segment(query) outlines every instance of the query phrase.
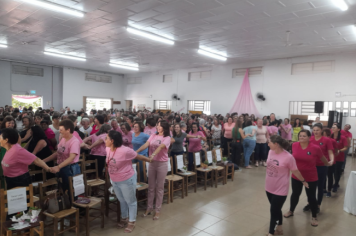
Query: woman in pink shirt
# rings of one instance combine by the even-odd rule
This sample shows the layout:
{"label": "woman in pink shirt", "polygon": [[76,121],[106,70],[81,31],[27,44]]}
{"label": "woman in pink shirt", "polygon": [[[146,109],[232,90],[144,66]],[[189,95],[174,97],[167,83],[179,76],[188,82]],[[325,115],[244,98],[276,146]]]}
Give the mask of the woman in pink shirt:
{"label": "woman in pink shirt", "polygon": [[92,128],[92,130],[90,134],[90,135],[94,134],[99,131],[101,127],[105,122],[104,117],[101,115],[96,115],[94,120],[94,124]]}
{"label": "woman in pink shirt", "polygon": [[124,122],[126,123],[121,124],[122,137],[123,141],[123,145],[128,147],[133,148],[132,141],[132,136],[133,132],[131,131],[131,127],[128,123]]}
{"label": "woman in pink shirt", "polygon": [[228,150],[228,142],[232,142],[232,129],[234,128],[235,124],[234,122],[233,124],[233,119],[232,117],[228,117],[227,121],[228,122],[223,125],[223,129],[224,145],[224,155],[226,155]]}
{"label": "woman in pink shirt", "polygon": [[166,177],[168,169],[168,163],[169,159],[168,154],[168,150],[171,143],[171,139],[170,135],[169,124],[165,121],[159,121],[157,127],[157,134],[151,135],[147,142],[136,151],[137,154],[149,147],[149,158],[153,158],[153,162],[149,164],[148,177],[148,182],[149,186],[148,193],[148,200],[147,209],[143,216],[145,217],[151,214],[153,210],[153,201],[156,197],[155,210],[155,215],[152,220],[157,220],[159,219],[163,198],[165,177]]}
{"label": "woman in pink shirt", "polygon": [[192,126],[192,131],[188,132],[190,136],[194,136],[196,138],[189,138],[188,153],[188,169],[189,171],[193,171],[194,169],[194,153],[199,152],[201,152],[202,158],[204,159],[205,157],[203,156],[205,152],[202,152],[201,151],[202,149],[201,140],[206,141],[206,138],[203,132],[198,130],[199,125],[197,124],[199,123],[193,123]]}
{"label": "woman in pink shirt", "polygon": [[45,162],[38,158],[33,154],[29,152],[23,148],[18,144],[19,136],[17,130],[10,128],[4,128],[0,136],[0,146],[6,149],[6,152],[1,162],[2,169],[6,182],[8,191],[9,190],[16,187],[24,187],[28,186],[32,183],[28,168],[29,165],[34,164],[50,172],[50,169]]}
{"label": "woman in pink shirt", "polygon": [[255,162],[256,160],[255,166],[257,167],[260,165],[258,164],[263,165],[266,167],[267,151],[267,145],[269,138],[269,134],[267,131],[267,127],[265,126],[263,126],[263,122],[262,119],[257,119],[257,128],[256,137],[255,156]]}
{"label": "woman in pink shirt", "polygon": [[137,180],[137,176],[132,166],[132,160],[137,159],[143,161],[150,162],[152,158],[148,158],[138,154],[132,149],[123,145],[122,135],[119,131],[111,130],[106,137],[105,143],[106,149],[106,161],[109,175],[116,195],[120,203],[121,217],[118,227],[121,228],[125,228],[125,233],[131,233],[135,227],[136,222],[137,210],[136,188]]}
{"label": "woman in pink shirt", "polygon": [[292,136],[291,133],[292,127],[289,123],[289,119],[287,118],[284,119],[284,124],[280,124],[279,128],[281,132],[281,137],[287,140],[292,140]]}
{"label": "woman in pink shirt", "polygon": [[147,125],[144,130],[144,133],[150,135],[155,134],[157,132],[156,127],[156,123],[154,118],[147,118],[146,121],[146,125]]}
{"label": "woman in pink shirt", "polygon": [[105,166],[106,153],[105,146],[105,141],[107,134],[111,129],[111,125],[105,124],[101,126],[100,130],[96,133],[84,139],[82,144],[81,145],[82,148],[86,148],[91,150],[90,153],[89,160],[97,160],[97,166],[99,178],[103,178],[103,170]]}
{"label": "woman in pink shirt", "polygon": [[282,209],[283,205],[286,200],[288,194],[290,181],[290,171],[308,188],[308,183],[304,181],[304,178],[298,170],[295,159],[293,157],[290,153],[285,150],[289,150],[289,142],[279,136],[275,135],[271,136],[269,144],[270,150],[268,155],[266,173],[265,188],[268,199],[271,205],[270,210],[270,223],[269,232],[268,236],[275,235],[283,235],[282,222],[283,224]]}

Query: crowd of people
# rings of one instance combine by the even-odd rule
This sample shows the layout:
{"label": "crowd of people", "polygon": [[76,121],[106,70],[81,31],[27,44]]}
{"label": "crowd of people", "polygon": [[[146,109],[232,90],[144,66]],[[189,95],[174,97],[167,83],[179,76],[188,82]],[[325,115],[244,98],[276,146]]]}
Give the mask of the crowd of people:
{"label": "crowd of people", "polygon": [[[350,132],[351,126],[347,124],[342,128],[336,122],[330,129],[323,126],[318,117],[310,126],[311,121],[302,121],[297,118],[291,123],[289,119],[277,120],[275,114],[258,118],[253,115],[232,113],[210,115],[152,111],[127,112],[112,109],[92,110],[88,113],[84,111],[71,111],[69,107],[56,112],[53,107],[49,109],[17,108],[6,106],[0,108],[0,140],[1,148],[0,159],[1,163],[0,172],[1,187],[11,188],[30,185],[33,180],[29,174],[29,166],[34,165],[44,169],[52,174],[58,174],[62,179],[64,191],[69,189],[68,177],[78,175],[81,171],[78,162],[81,152],[88,152],[90,159],[97,160],[99,176],[103,179],[105,166],[112,182],[114,190],[121,207],[121,219],[118,226],[129,233],[135,228],[137,209],[136,188],[137,178],[131,163],[137,163],[143,172],[143,161],[149,162],[148,177],[148,198],[147,209],[143,217],[153,215],[153,220],[159,220],[164,190],[164,183],[168,168],[168,157],[187,153],[187,169],[194,171],[194,153],[200,152],[204,162],[205,151],[215,148],[223,148],[223,154],[240,170],[242,161],[246,170],[256,167],[266,167],[265,191],[271,206],[271,215],[269,235],[283,235],[282,225],[283,219],[292,217],[298,203],[304,185],[309,203],[302,210],[312,212],[311,226],[318,226],[317,214],[320,212],[323,196],[331,197],[331,192],[337,193],[341,175],[344,169],[352,137]],[[292,187],[289,211],[283,215],[281,210],[288,194],[290,182]],[[251,154],[255,162],[250,163]]]}

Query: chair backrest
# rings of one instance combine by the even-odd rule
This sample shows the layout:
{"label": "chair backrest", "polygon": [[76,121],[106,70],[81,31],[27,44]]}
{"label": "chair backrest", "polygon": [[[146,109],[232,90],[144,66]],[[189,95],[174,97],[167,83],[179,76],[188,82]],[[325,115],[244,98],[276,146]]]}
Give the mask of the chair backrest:
{"label": "chair backrest", "polygon": [[177,174],[178,170],[184,169],[183,168],[185,165],[185,159],[186,155],[184,154],[182,155],[178,155],[174,156],[175,166],[176,169],[175,170]]}
{"label": "chair backrest", "polygon": [[216,162],[222,162],[222,155],[223,157],[221,148],[217,149],[216,149],[212,151],[215,159],[218,161]]}
{"label": "chair backrest", "polygon": [[167,163],[168,166],[167,171],[167,175],[172,175],[174,174],[173,169],[173,163],[174,159],[173,157],[169,157],[169,161]]}
{"label": "chair backrest", "polygon": [[[88,176],[86,175],[93,173],[95,174],[95,179],[99,179],[98,172],[98,168],[97,159],[93,160],[91,160],[83,161],[82,170],[83,168],[82,174],[83,172],[84,181],[85,185],[86,185],[88,178]],[[93,163],[95,166],[95,168],[93,169],[87,169],[85,168],[86,164],[90,164],[92,166]]]}
{"label": "chair backrest", "polygon": [[194,159],[194,164],[195,170],[198,166],[199,168],[201,164],[201,157],[200,152],[195,152],[197,153],[193,153],[194,156],[193,161]]}
{"label": "chair backrest", "polygon": [[52,189],[50,190],[57,191],[58,189],[58,185],[57,178],[52,178],[43,183],[40,183],[38,184],[39,188],[39,196],[41,204],[45,199],[46,197],[47,188],[49,187]]}
{"label": "chair backrest", "polygon": [[137,182],[141,181],[140,180],[140,165],[136,163],[134,163],[133,162],[132,167],[135,172],[136,178],[137,178]]}
{"label": "chair backrest", "polygon": [[[74,192],[75,192],[73,184],[73,178],[79,176],[83,174],[79,174],[74,176],[70,176],[68,177],[69,185],[69,192],[68,194],[70,198],[72,203],[74,202]],[[84,187],[84,195],[87,196],[87,189],[88,188]],[[86,186],[85,180],[84,182],[84,186]],[[83,175],[84,177],[84,174]]]}
{"label": "chair backrest", "polygon": [[41,173],[42,177],[42,182],[45,182],[46,180],[46,172],[45,170],[41,168],[40,170],[36,170],[35,167],[34,163],[33,165],[30,165],[29,168],[29,173],[31,177],[35,175],[40,175]]}
{"label": "chair backrest", "polygon": [[[132,164],[133,168],[136,172],[137,178],[137,182],[142,182],[140,181],[141,179],[141,173],[140,168],[141,168],[139,163],[134,163],[136,164]],[[147,179],[148,171],[147,167],[148,165],[147,163],[143,161],[142,164],[143,171],[142,169],[143,179],[146,184],[147,183]],[[147,168],[147,173],[146,171]]]}
{"label": "chair backrest", "polygon": [[213,152],[211,151],[207,151],[205,152],[206,156],[205,154],[206,158],[207,161],[208,159],[209,164],[212,164],[214,158],[213,157]]}

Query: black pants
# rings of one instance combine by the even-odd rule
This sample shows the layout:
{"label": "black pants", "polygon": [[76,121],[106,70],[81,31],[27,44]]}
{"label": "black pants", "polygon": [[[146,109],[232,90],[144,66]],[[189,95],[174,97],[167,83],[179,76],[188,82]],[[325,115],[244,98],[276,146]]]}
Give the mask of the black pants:
{"label": "black pants", "polygon": [[[327,184],[328,182],[327,187],[328,192],[330,192],[333,186],[334,180],[335,165],[336,167],[335,163],[334,165],[328,167]],[[325,188],[326,190],[326,185]]]}
{"label": "black pants", "polygon": [[335,182],[334,186],[336,187],[340,184],[339,183],[341,177],[342,171],[342,167],[344,163],[345,162],[342,162],[336,161],[335,168],[335,173],[334,171],[335,175],[334,173],[335,177]]}
{"label": "black pants", "polygon": [[232,150],[232,154],[231,161],[238,166],[240,166],[241,158],[241,154],[243,150],[242,149],[242,143],[240,142],[232,142],[231,145]]}
{"label": "black pants", "polygon": [[266,161],[267,157],[267,147],[268,147],[267,143],[256,143],[255,149],[255,153],[254,156],[255,162],[260,161]]}
{"label": "black pants", "polygon": [[7,190],[9,190],[13,188],[20,187],[27,187],[31,184],[32,184],[31,178],[29,172],[28,172],[24,174],[16,177],[5,177],[6,182],[7,186]]}
{"label": "black pants", "polygon": [[278,225],[282,225],[283,219],[282,212],[282,208],[286,200],[287,196],[281,196],[270,193],[266,191],[267,196],[271,206],[270,207],[270,212],[271,216],[270,223],[269,233],[273,235],[277,226]]}
{"label": "black pants", "polygon": [[[105,164],[106,156],[92,155],[90,155],[89,158],[91,160],[97,160],[97,167],[99,178],[103,178],[103,169],[105,166]],[[91,165],[91,168],[95,168],[95,166],[93,165]]]}
{"label": "black pants", "polygon": [[[312,214],[312,217],[316,218],[317,216],[317,209],[318,207],[316,197],[316,190],[318,182],[319,181],[316,181],[312,182],[308,182],[309,188],[305,188]],[[291,201],[290,210],[293,213],[299,201],[299,198],[302,192],[303,188],[303,183],[300,181],[293,178],[292,179],[292,193],[290,203]]]}
{"label": "black pants", "polygon": [[325,183],[326,183],[327,172],[328,172],[327,166],[317,166],[318,178],[318,184],[317,188],[318,190],[317,197],[318,205],[321,205],[323,199]]}
{"label": "black pants", "polygon": [[228,142],[232,142],[234,140],[223,137],[223,154],[228,157],[229,157],[230,153],[228,153]]}

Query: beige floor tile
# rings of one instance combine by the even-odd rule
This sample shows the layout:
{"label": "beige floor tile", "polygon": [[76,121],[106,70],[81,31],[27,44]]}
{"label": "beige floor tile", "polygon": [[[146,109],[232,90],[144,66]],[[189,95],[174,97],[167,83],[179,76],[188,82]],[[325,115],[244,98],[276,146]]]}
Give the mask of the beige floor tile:
{"label": "beige floor tile", "polygon": [[198,209],[199,210],[214,216],[218,217],[222,219],[232,214],[237,211],[237,208],[233,205],[229,205],[225,204],[215,201],[216,202],[211,202]]}
{"label": "beige floor tile", "polygon": [[156,235],[157,236],[168,236],[166,235],[175,236],[186,236],[193,235],[199,232],[200,230],[189,225],[180,222],[174,219],[170,219],[164,222],[161,222],[157,225],[148,229],[148,231]]}
{"label": "beige floor tile", "polygon": [[200,230],[202,230],[209,227],[214,224],[220,221],[221,221],[221,219],[217,217],[211,215],[198,210],[191,210],[175,216],[173,218],[179,221],[188,225],[190,225]]}

